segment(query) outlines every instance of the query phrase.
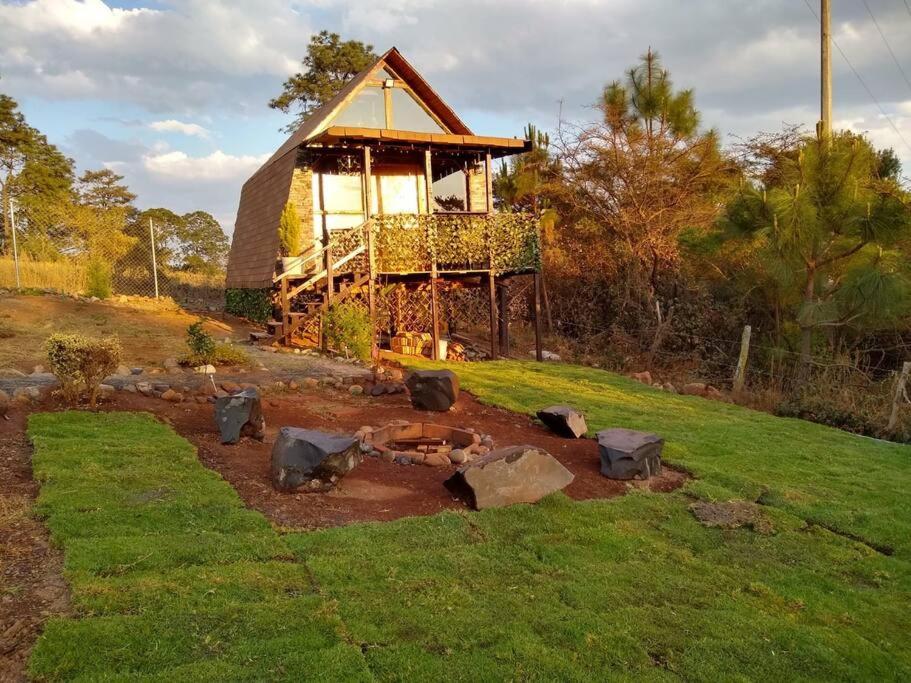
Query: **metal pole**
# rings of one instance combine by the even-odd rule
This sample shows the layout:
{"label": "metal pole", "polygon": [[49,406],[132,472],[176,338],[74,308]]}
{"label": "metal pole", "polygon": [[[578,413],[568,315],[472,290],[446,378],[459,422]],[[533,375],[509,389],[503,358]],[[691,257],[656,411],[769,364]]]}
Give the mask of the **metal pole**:
{"label": "metal pole", "polygon": [[15,201],[10,196],[9,206],[11,221],[14,261],[15,265],[16,285],[17,289],[21,289],[20,272],[17,244],[17,231],[15,215]]}
{"label": "metal pole", "polygon": [[155,236],[152,218],[150,216],[149,221],[150,237],[154,284],[155,298],[159,299],[159,289],[157,273],[157,262],[156,253]]}

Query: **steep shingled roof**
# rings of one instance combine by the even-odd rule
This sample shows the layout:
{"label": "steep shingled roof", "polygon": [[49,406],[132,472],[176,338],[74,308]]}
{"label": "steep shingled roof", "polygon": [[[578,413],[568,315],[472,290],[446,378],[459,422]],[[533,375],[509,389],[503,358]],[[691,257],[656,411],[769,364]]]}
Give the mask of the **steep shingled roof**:
{"label": "steep shingled roof", "polygon": [[387,64],[440,119],[446,127],[448,132],[459,135],[472,135],[472,131],[402,55],[395,46],[381,56],[370,66],[351,79],[333,98],[310,113],[307,118],[269,159],[255,172],[254,176],[263,171],[276,161],[317,135],[329,124],[337,113],[359,92],[364,88],[371,75]]}

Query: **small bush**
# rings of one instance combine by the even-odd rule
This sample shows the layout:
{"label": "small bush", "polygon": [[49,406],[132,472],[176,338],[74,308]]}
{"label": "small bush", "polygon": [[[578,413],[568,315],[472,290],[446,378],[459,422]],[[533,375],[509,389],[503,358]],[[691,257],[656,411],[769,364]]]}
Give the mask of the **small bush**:
{"label": "small bush", "polygon": [[121,348],[118,338],[92,338],[76,335],[56,333],[50,336],[44,343],[49,366],[60,382],[65,400],[76,404],[82,391],[88,391],[90,407],[96,405],[99,387],[105,378],[115,371],[121,357]]}
{"label": "small bush", "polygon": [[187,345],[189,352],[182,362],[186,365],[197,366],[210,364],[215,365],[245,365],[250,359],[244,351],[230,344],[217,343],[211,335],[203,329],[203,321],[198,321],[187,328]]}
{"label": "small bush", "polygon": [[285,206],[280,217],[279,232],[282,254],[285,256],[298,256],[302,250],[302,244],[303,238],[301,222],[294,205],[289,201]]}
{"label": "small bush", "polygon": [[366,361],[370,361],[372,348],[372,334],[369,313],[361,307],[351,303],[342,303],[331,307],[326,316],[325,331],[327,342],[330,348]]}
{"label": "small bush", "polygon": [[94,258],[89,261],[86,270],[86,295],[96,297],[100,299],[106,299],[110,297],[112,293],[112,272],[109,264],[101,259]]}
{"label": "small bush", "polygon": [[187,338],[186,343],[191,356],[207,359],[203,363],[210,363],[215,351],[216,343],[213,337],[203,329],[203,321],[200,320],[190,325],[187,329]]}

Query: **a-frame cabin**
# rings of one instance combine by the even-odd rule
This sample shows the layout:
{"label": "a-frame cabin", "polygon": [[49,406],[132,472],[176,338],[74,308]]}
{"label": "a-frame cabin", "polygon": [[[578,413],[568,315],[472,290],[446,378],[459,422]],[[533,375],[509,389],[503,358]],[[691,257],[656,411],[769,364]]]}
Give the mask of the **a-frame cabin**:
{"label": "a-frame cabin", "polygon": [[[321,325],[322,314],[334,303],[351,298],[363,300],[375,322],[379,283],[387,293],[392,285],[428,292],[433,355],[437,356],[440,331],[438,291],[451,286],[481,286],[489,292],[491,357],[508,344],[508,323],[497,313],[496,288],[513,276],[534,274],[536,314],[539,300],[539,236],[536,216],[494,212],[491,160],[531,149],[529,140],[476,136],[394,47],[349,82],[332,100],[317,108],[261,168],[243,185],[227,271],[227,289],[258,289],[270,293],[276,313],[270,327],[284,344]],[[293,203],[303,224],[303,252],[279,260],[279,221],[287,202]]]}

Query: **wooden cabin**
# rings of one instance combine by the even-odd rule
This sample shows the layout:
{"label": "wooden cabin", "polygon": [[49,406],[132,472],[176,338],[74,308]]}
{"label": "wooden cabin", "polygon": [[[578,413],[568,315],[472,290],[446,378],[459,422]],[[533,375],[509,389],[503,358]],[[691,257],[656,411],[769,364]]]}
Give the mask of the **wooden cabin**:
{"label": "wooden cabin", "polygon": [[[363,300],[375,322],[379,306],[388,311],[392,303],[378,300],[397,289],[426,294],[429,313],[425,331],[432,334],[435,357],[441,332],[439,295],[455,287],[480,287],[488,295],[491,357],[508,346],[508,322],[497,310],[497,289],[507,287],[511,277],[532,275],[535,283],[534,311],[539,310],[539,239],[537,218],[529,214],[495,213],[492,190],[492,160],[530,150],[529,140],[475,135],[394,47],[346,85],[332,100],[316,109],[243,186],[227,269],[227,288],[269,290],[275,305],[275,318],[269,325],[285,344],[321,325],[322,315],[331,304],[348,299]],[[279,221],[287,202],[293,203],[303,224],[304,242],[302,252],[279,260]]]}

